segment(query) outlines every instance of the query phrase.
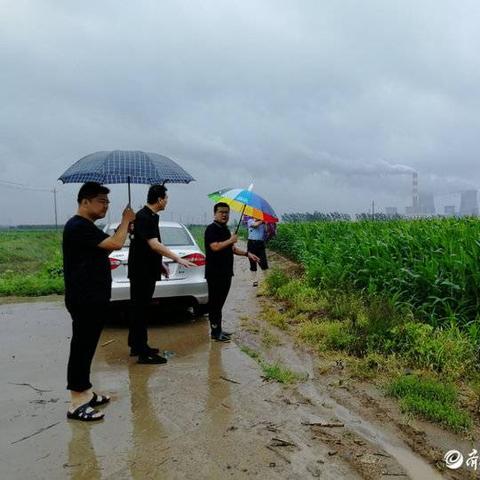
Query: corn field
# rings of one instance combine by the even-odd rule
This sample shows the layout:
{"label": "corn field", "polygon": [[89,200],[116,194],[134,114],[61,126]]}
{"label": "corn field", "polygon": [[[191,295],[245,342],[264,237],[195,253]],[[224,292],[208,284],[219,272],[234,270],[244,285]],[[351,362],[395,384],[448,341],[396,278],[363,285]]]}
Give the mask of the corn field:
{"label": "corn field", "polygon": [[418,319],[438,327],[453,322],[463,326],[471,324],[478,318],[480,302],[480,222],[472,217],[463,219],[405,220],[381,222],[366,221],[356,222],[325,222],[280,224],[276,238],[270,242],[270,248],[304,264],[309,284],[315,287],[329,289],[359,290],[370,296],[380,296],[391,299],[397,307],[408,307]]}

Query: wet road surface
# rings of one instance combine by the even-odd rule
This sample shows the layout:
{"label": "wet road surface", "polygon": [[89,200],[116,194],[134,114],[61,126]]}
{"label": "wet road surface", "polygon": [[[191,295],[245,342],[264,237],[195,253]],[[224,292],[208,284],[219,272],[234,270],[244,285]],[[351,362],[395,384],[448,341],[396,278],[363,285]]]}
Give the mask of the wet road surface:
{"label": "wet road surface", "polygon": [[[311,432],[299,421],[314,408],[311,401],[289,408],[285,401],[285,388],[278,384],[265,382],[257,363],[241,351],[237,343],[223,344],[210,341],[208,323],[205,317],[194,321],[186,315],[166,318],[150,327],[150,344],[175,353],[166,365],[139,365],[128,356],[126,327],[119,325],[107,327],[103,333],[93,365],[92,383],[98,392],[112,395],[112,403],[105,408],[105,419],[96,425],[65,420],[69,397],[65,388],[65,374],[70,332],[70,319],[61,302],[0,305],[0,359],[2,367],[0,401],[0,479],[165,479],[282,478],[289,479],[314,478],[341,479],[366,478],[343,459],[333,454],[326,443],[312,440]],[[239,318],[244,315],[254,315],[259,306],[254,291],[247,281],[247,263],[237,259],[234,288],[225,308],[225,330],[239,330]],[[438,478],[430,467],[417,459],[431,476],[418,475],[411,478]],[[278,448],[278,440],[292,444]]]}

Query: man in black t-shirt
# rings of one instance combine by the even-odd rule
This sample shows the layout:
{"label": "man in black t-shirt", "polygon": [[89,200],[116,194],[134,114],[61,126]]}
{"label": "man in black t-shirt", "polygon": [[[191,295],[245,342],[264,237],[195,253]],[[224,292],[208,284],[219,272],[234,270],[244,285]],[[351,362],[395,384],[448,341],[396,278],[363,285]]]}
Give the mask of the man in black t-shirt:
{"label": "man in black t-shirt", "polygon": [[214,222],[206,228],[204,240],[206,253],[206,259],[205,276],[208,285],[209,303],[208,305],[211,330],[211,338],[217,341],[226,342],[230,341],[230,334],[222,330],[222,309],[230,290],[233,273],[233,255],[245,256],[251,260],[258,262],[259,258],[253,254],[240,249],[235,245],[239,237],[235,234],[231,234],[227,226],[229,218],[230,208],[227,203],[219,202],[214,207]]}
{"label": "man in black t-shirt", "polygon": [[94,221],[105,217],[109,205],[108,188],[94,182],[87,182],[79,189],[77,214],[68,220],[63,230],[63,263],[65,287],[65,304],[72,318],[72,333],[67,371],[68,388],[71,393],[71,403],[67,414],[68,418],[86,421],[101,420],[104,414],[96,411],[93,407],[108,403],[111,398],[93,393],[90,378],[91,364],[104,323],[111,294],[111,278],[110,263],[108,257],[111,251],[122,248],[127,235],[129,222],[134,221],[135,215],[129,207],[124,210],[121,223],[115,234],[110,237],[95,226]]}
{"label": "man in black t-shirt", "polygon": [[147,198],[147,204],[137,212],[135,221],[133,225],[133,233],[129,250],[128,267],[128,274],[130,282],[131,305],[129,334],[128,343],[131,349],[130,356],[139,356],[138,363],[145,364],[160,364],[168,362],[165,358],[159,355],[159,349],[148,346],[148,333],[147,326],[148,308],[151,302],[156,282],[161,280],[162,270],[168,277],[168,272],[161,262],[163,255],[188,268],[197,266],[191,262],[181,258],[161,243],[158,212],[165,209],[168,201],[167,188],[162,185],[152,185],[149,190]]}

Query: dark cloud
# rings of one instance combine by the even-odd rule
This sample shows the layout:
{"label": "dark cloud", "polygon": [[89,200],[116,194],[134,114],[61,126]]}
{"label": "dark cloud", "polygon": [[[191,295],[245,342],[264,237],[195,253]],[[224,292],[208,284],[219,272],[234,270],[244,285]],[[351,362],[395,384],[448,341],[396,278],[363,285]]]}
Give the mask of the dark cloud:
{"label": "dark cloud", "polygon": [[[420,187],[442,193],[480,185],[477,163],[480,95],[480,65],[478,58],[480,4],[474,1],[371,2],[263,1],[206,1],[195,5],[186,1],[89,2],[21,1],[3,1],[0,19],[1,103],[0,179],[48,189],[71,163],[93,151],[109,149],[138,149],[162,153],[178,160],[198,181],[190,186],[172,186],[172,210],[200,217],[211,211],[206,193],[226,185],[255,185],[280,212],[306,209],[355,211],[368,206],[373,198],[381,206],[410,203],[410,169],[418,171]],[[37,191],[34,210],[21,191],[0,187],[0,201],[14,205],[0,214],[0,225],[16,218],[20,222],[46,222],[51,218],[51,196]],[[63,220],[71,213],[76,186],[60,186]],[[115,186],[113,213],[119,213],[125,194]],[[141,199],[146,188],[137,186],[134,193]]]}

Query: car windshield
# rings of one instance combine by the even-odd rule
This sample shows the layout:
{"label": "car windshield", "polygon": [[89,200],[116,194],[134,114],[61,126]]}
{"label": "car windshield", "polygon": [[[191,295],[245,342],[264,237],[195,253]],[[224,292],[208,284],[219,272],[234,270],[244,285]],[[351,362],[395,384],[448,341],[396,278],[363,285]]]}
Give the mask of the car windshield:
{"label": "car windshield", "polygon": [[[169,247],[180,246],[188,246],[193,245],[193,241],[188,233],[185,228],[178,226],[160,226],[160,231],[161,239],[163,244]],[[107,232],[109,235],[113,235],[115,232],[115,228],[109,228]],[[130,244],[130,238],[127,237],[126,241],[124,245],[127,248]]]}

